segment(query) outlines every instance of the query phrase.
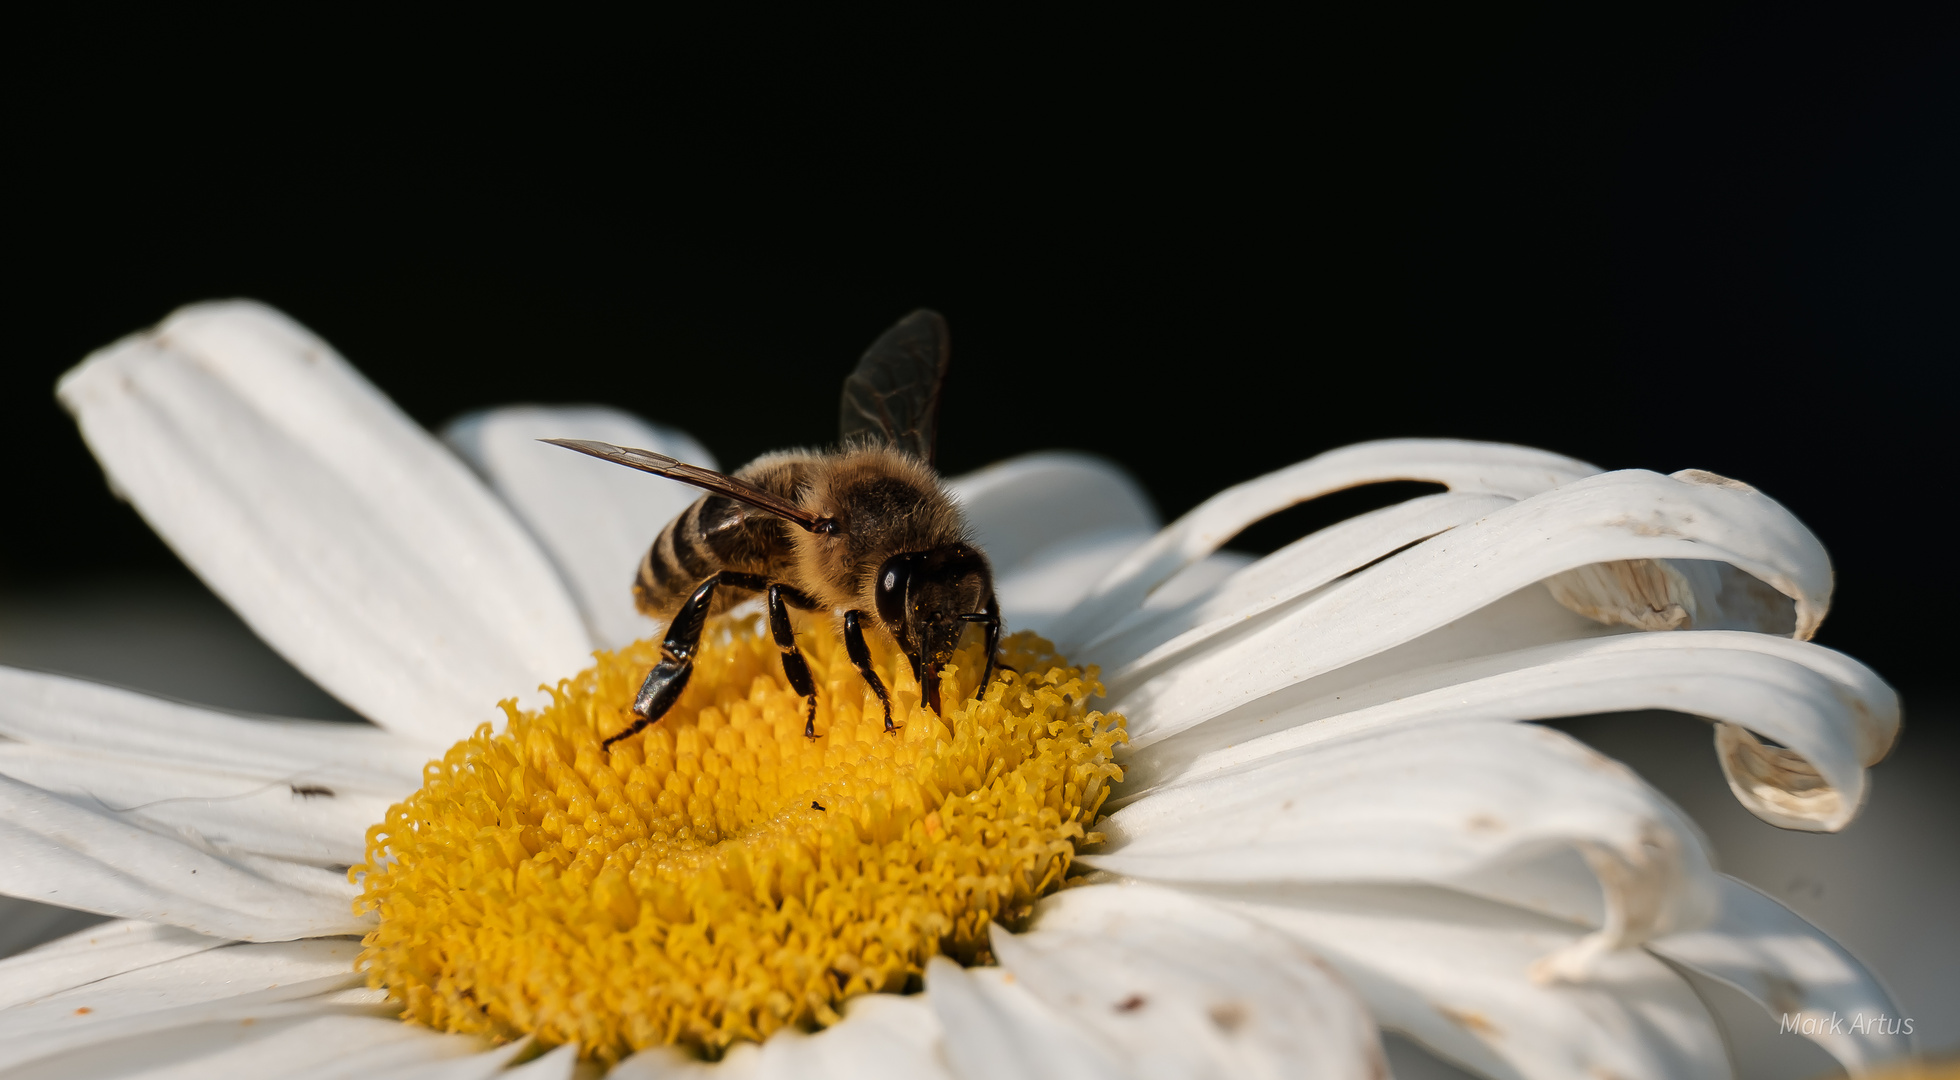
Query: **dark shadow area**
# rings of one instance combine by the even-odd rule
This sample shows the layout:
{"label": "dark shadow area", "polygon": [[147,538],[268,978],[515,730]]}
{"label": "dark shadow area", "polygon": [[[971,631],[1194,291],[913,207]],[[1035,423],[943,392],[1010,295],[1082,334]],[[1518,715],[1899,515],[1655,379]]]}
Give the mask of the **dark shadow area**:
{"label": "dark shadow area", "polygon": [[176,571],[109,576],[70,586],[0,592],[0,665],[57,673],[238,713],[366,722],[280,657],[197,579],[180,567]]}
{"label": "dark shadow area", "polygon": [[1393,481],[1349,488],[1288,508],[1255,523],[1232,538],[1225,546],[1234,550],[1263,555],[1329,526],[1358,515],[1422,496],[1447,491],[1445,485],[1412,481]]}

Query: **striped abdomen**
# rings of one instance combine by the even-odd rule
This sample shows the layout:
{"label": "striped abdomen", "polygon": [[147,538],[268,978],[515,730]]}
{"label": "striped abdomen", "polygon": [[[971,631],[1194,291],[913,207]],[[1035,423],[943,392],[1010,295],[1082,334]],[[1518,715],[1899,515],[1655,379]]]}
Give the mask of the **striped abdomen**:
{"label": "striped abdomen", "polygon": [[[770,514],[719,495],[708,495],[696,501],[663,528],[641,561],[632,591],[641,611],[664,620],[707,576],[724,569],[745,571],[781,580],[791,563],[793,549],[790,531],[794,526]],[[789,451],[761,458],[733,474],[782,497],[794,500],[803,485],[812,455]],[[747,592],[725,587],[719,593],[714,610],[721,611],[748,598]]]}

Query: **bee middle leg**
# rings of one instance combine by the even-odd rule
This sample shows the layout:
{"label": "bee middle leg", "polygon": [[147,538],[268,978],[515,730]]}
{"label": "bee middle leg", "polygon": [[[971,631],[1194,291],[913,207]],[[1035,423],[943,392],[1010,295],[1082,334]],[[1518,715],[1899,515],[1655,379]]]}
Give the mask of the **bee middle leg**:
{"label": "bee middle leg", "polygon": [[819,605],[793,587],[780,583],[769,583],[767,587],[767,606],[772,637],[781,652],[784,673],[793,690],[807,700],[807,711],[805,737],[815,740],[816,690],[807,663],[796,644],[787,609],[790,603],[807,610]]}
{"label": "bee middle leg", "polygon": [[893,722],[890,699],[886,689],[873,667],[871,658],[863,636],[860,613],[854,610],[845,613],[844,640],[849,658],[884,706],[885,733],[895,733],[897,729]]}
{"label": "bee middle leg", "polygon": [[784,672],[794,690],[808,701],[806,736],[814,738],[815,688],[807,664],[795,645],[784,602],[809,610],[819,606],[794,587],[769,582],[758,574],[724,570],[709,576],[692,593],[671,622],[662,644],[660,662],[648,673],[631,709],[637,720],[625,730],[602,741],[603,750],[660,720],[679,698],[691,675],[693,663],[719,585],[767,594],[772,635],[783,652]]}

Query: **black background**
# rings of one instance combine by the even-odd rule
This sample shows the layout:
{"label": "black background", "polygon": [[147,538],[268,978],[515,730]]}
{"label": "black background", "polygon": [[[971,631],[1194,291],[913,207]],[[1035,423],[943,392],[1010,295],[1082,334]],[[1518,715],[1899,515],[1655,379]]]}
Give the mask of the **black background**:
{"label": "black background", "polygon": [[[1074,17],[993,14],[765,17],[724,25],[264,28],[159,28],[157,43],[65,33],[17,57],[3,395],[11,515],[0,533],[0,589],[20,592],[113,573],[184,573],[133,513],[113,500],[50,389],[88,351],[197,299],[251,295],[283,308],[327,338],[423,424],[508,401],[607,402],[689,429],[732,466],[763,450],[832,437],[837,385],[865,343],[912,306],[936,306],[952,323],[956,362],[941,426],[942,465],[953,473],[1038,447],[1088,448],[1128,465],[1171,517],[1221,487],[1349,441],[1406,434],[1535,443],[1611,467],[1704,468],[1753,482],[1809,522],[1834,554],[1840,591],[1820,640],[1855,654],[1907,689],[1945,678],[1957,592],[1946,504],[1952,500],[1960,57],[1951,16],[1923,7],[1776,5],[1568,10],[1514,5],[1443,14],[1402,7],[1265,22],[1128,12]],[[1255,530],[1240,545],[1265,550],[1319,521],[1310,511]]]}

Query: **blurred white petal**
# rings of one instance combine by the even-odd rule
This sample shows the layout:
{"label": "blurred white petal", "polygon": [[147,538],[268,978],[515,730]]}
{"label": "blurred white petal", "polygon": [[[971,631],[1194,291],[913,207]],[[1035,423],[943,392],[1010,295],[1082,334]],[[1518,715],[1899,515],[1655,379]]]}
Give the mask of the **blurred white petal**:
{"label": "blurred white petal", "polygon": [[1725,1048],[1705,1007],[1679,975],[1640,949],[1601,954],[1584,982],[1535,980],[1531,973],[1538,958],[1573,947],[1584,930],[1521,909],[1439,889],[1396,887],[1266,886],[1191,890],[1299,939],[1342,974],[1384,1027],[1402,1032],[1442,1056],[1490,1077],[1550,1080],[1604,1075],[1634,1080],[1722,1080],[1730,1075]]}
{"label": "blurred white petal", "polygon": [[581,667],[591,644],[569,596],[530,536],[464,465],[406,416],[322,341],[275,310],[234,301],[183,308],[158,326],[100,350],[62,379],[58,392],[111,481],[184,560],[265,640],[323,687],[378,724],[423,739],[450,741],[497,717],[494,703]]}
{"label": "blurred white petal", "polygon": [[946,481],[945,485],[960,504],[978,543],[987,553],[996,573],[1007,574],[1074,539],[1098,533],[1152,533],[1161,523],[1147,495],[1125,470],[1096,456],[1060,451],[1022,455]]}
{"label": "blurred white petal", "polygon": [[654,451],[714,470],[720,468],[712,454],[686,433],[604,406],[513,406],[468,414],[446,425],[441,437],[481,474],[544,546],[577,600],[595,642],[612,649],[658,634],[663,628],[636,610],[630,589],[642,557],[663,527],[703,494],[702,490],[538,442],[542,438],[585,438]]}
{"label": "blurred white petal", "polygon": [[[1648,947],[1658,955],[1723,982],[1747,994],[1782,1024],[1796,1018],[1795,1032],[1809,1036],[1853,1072],[1912,1054],[1914,1045],[1912,1033],[1886,1034],[1897,1027],[1902,1013],[1876,978],[1838,943],[1774,899],[1737,880],[1724,877],[1720,917],[1704,928],[1655,939]],[[1861,1017],[1868,1021],[1863,1031],[1836,1019]],[[1893,1023],[1876,1029],[1869,1023],[1882,1017]],[[1802,1030],[1805,1019],[1813,1023],[1810,1031]]]}
{"label": "blurred white petal", "polygon": [[563,1044],[532,1060],[506,1070],[498,1075],[505,1080],[571,1080],[578,1071],[579,1064],[576,1045]]}
{"label": "blurred white petal", "polygon": [[1018,984],[1015,975],[996,966],[964,969],[943,957],[934,957],[926,967],[927,999],[939,1018],[944,1034],[945,1057],[962,1080],[1116,1080],[1130,1075],[1119,1050],[1073,1024]]}

